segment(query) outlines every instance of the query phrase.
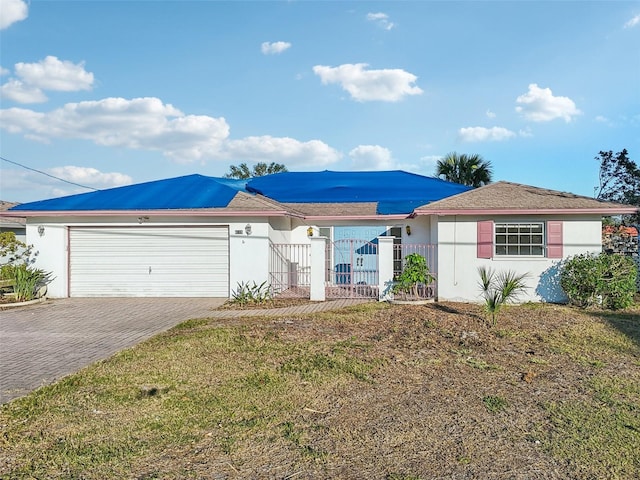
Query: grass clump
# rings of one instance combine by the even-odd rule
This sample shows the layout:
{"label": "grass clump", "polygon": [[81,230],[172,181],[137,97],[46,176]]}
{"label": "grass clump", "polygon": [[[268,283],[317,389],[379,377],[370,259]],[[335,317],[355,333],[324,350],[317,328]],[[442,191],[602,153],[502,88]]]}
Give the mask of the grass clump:
{"label": "grass clump", "polygon": [[493,413],[498,413],[505,410],[508,406],[508,402],[502,397],[498,396],[492,396],[491,395],[483,397],[482,401],[484,405],[488,412]]}
{"label": "grass clump", "polygon": [[[571,463],[581,478],[610,478],[619,479],[636,478],[640,469],[640,400],[637,384],[632,387],[621,378],[613,384],[608,383],[605,393],[596,386],[592,400],[556,402],[546,405],[553,428],[545,446],[553,455],[566,460]],[[635,398],[625,401],[623,391],[633,392]]]}

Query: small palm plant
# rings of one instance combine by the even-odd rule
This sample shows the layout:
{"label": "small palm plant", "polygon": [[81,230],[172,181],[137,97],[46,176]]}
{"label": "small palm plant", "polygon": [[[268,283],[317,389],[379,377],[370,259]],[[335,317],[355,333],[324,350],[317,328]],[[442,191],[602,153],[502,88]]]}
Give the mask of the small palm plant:
{"label": "small palm plant", "polygon": [[482,266],[478,270],[480,277],[479,283],[485,303],[485,308],[488,314],[491,318],[492,325],[496,325],[499,312],[504,304],[516,302],[520,294],[525,293],[528,288],[525,281],[529,273],[519,275],[512,271],[500,272],[495,272],[490,268]]}

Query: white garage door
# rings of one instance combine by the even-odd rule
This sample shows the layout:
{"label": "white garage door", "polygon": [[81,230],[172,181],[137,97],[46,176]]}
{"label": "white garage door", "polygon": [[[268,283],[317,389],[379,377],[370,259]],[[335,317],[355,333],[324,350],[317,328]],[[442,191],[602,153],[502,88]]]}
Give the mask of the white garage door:
{"label": "white garage door", "polygon": [[116,228],[86,227],[70,227],[70,296],[76,297],[99,296],[138,296],[147,297],[162,296],[185,297],[229,297],[228,227],[157,227],[137,226]]}

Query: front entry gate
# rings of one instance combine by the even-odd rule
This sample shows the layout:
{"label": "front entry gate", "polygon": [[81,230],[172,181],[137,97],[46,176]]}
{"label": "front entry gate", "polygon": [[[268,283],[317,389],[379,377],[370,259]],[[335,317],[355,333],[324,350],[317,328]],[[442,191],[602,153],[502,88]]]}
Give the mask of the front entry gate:
{"label": "front entry gate", "polygon": [[359,239],[340,239],[332,242],[327,241],[326,252],[325,294],[327,299],[346,298],[378,298],[378,245],[377,240],[368,241]]}

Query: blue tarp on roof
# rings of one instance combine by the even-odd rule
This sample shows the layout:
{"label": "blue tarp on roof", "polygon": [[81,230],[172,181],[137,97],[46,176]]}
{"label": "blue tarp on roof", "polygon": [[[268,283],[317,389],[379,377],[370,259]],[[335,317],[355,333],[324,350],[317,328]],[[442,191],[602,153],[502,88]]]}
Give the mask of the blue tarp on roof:
{"label": "blue tarp on roof", "polygon": [[168,209],[189,209],[226,207],[238,191],[244,190],[246,179],[242,181],[209,177],[196,174],[192,175],[120,187],[46,200],[22,204],[10,210],[35,211],[139,210]]}
{"label": "blue tarp on roof", "polygon": [[23,204],[10,209],[22,211],[88,211],[111,210],[147,210],[221,208],[226,207],[239,191],[258,193],[277,201],[287,203],[333,203],[378,202],[378,214],[409,214],[417,207],[469,190],[470,187],[433,178],[400,171],[372,172],[342,172],[325,171],[321,172],[288,172],[245,180],[210,177],[195,174],[176,178],[155,181]]}
{"label": "blue tarp on roof", "polygon": [[378,214],[410,214],[416,207],[470,190],[471,187],[438,179],[400,171],[344,172],[324,171],[322,172],[288,172],[253,178],[247,182],[247,191],[258,193],[277,201],[287,203],[333,203],[378,202]]}

